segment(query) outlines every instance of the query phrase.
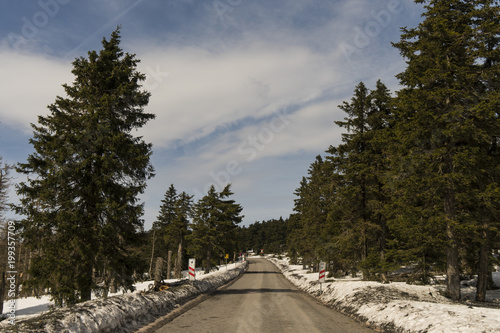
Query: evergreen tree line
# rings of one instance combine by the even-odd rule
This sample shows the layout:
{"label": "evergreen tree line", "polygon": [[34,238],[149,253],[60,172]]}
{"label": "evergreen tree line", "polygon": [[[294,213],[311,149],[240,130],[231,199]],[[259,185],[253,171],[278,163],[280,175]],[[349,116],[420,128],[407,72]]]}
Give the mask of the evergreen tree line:
{"label": "evergreen tree line", "polygon": [[[187,254],[196,259],[204,268],[207,274],[213,265],[218,265],[228,253],[233,260],[233,253],[238,252],[237,235],[237,224],[241,222],[243,216],[241,215],[242,207],[229,197],[233,194],[229,184],[219,192],[212,185],[204,197],[194,203],[191,196],[184,192],[179,194],[172,183],[166,192],[157,219],[149,233],[151,256],[149,274],[152,272],[153,260],[156,257],[166,258],[171,257],[174,264],[174,278],[181,278],[181,271],[187,268]],[[168,271],[165,277],[170,278]]]}
{"label": "evergreen tree line", "polygon": [[262,252],[265,253],[283,253],[286,249],[287,239],[290,232],[290,224],[288,223],[288,219],[283,219],[281,216],[279,219],[275,219],[259,222],[258,221],[248,226],[249,227],[242,226],[238,228],[238,242],[241,251],[248,251],[252,250],[258,254]]}
{"label": "evergreen tree line", "polygon": [[424,20],[418,27],[411,29],[404,28],[400,42],[393,44],[407,61],[407,68],[397,76],[402,88],[393,96],[382,82],[378,81],[372,91],[362,83],[356,86],[352,99],[338,106],[346,113],[345,120],[334,122],[345,130],[341,144],[329,147],[325,156],[317,156],[297,189],[294,211],[289,220],[294,229],[288,237],[290,253],[311,264],[325,259],[334,271],[355,272],[362,269],[364,278],[387,281],[387,275],[403,265],[413,265],[415,269],[410,279],[428,282],[433,272],[446,272],[447,296],[455,300],[460,299],[460,273],[478,274],[476,301],[484,301],[487,288],[492,286],[491,274],[493,259],[492,250],[500,248],[498,231],[500,224],[500,153],[499,148],[500,126],[500,17],[498,1],[441,1],[415,1],[425,4]]}

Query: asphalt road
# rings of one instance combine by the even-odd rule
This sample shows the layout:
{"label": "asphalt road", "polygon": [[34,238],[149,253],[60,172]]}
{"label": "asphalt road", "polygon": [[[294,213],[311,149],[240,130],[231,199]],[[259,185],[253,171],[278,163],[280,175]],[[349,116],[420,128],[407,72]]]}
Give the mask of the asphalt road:
{"label": "asphalt road", "polygon": [[317,302],[313,298],[299,290],[288,281],[279,271],[276,266],[264,259],[250,259],[250,265],[248,270],[242,277],[191,309],[174,319],[166,325],[156,331],[160,333],[173,332],[297,332],[305,333],[322,332],[340,332],[345,333],[374,332],[350,318]]}

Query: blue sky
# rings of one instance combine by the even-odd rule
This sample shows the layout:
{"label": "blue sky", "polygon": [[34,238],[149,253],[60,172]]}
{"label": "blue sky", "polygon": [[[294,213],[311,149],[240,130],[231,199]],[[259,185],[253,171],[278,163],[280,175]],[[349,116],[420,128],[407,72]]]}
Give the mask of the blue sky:
{"label": "blue sky", "polygon": [[[145,228],[149,230],[159,211],[160,201],[170,184],[200,199],[212,183],[219,189],[229,181],[235,194],[233,198],[243,206],[244,224],[287,216],[292,212],[294,192],[315,156],[340,143],[342,130],[333,123],[345,117],[338,105],[352,97],[354,87],[362,80],[371,88],[379,78],[394,92],[399,87],[394,76],[404,69],[405,63],[391,43],[399,40],[401,26],[415,27],[421,20],[422,7],[409,0],[205,0],[84,0],[59,0],[17,1],[1,0],[0,5],[0,154],[6,163],[24,162],[32,149],[28,142],[32,135],[30,123],[37,123],[37,116],[49,113],[46,106],[65,93],[60,85],[72,82],[71,63],[75,57],[86,56],[87,51],[101,49],[100,41],[121,24],[123,49],[140,59],[139,70],[148,76],[144,86],[152,95],[146,111],[156,114],[156,118],[136,133],[154,146],[152,162],[157,172],[141,198],[145,204]],[[11,190],[11,200],[16,201],[16,194]],[[23,180],[16,174],[14,182]]]}

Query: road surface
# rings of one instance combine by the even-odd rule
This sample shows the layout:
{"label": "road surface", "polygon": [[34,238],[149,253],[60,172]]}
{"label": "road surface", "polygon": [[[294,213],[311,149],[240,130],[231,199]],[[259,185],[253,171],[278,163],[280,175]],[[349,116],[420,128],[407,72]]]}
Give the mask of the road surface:
{"label": "road surface", "polygon": [[161,333],[172,332],[282,332],[304,332],[308,333],[317,332],[336,332],[349,333],[374,332],[346,316],[320,304],[311,297],[293,286],[279,271],[275,265],[264,259],[250,259],[250,265],[248,270],[243,276],[227,287],[219,291],[201,303],[176,318],[155,332]]}

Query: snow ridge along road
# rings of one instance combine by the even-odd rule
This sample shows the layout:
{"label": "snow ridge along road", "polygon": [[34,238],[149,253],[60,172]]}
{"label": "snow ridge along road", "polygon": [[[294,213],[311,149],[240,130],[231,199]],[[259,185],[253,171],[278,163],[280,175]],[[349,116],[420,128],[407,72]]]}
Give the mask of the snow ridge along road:
{"label": "snow ridge along road", "polygon": [[187,283],[181,286],[173,288],[163,292],[152,292],[143,294],[137,293],[129,293],[115,296],[104,299],[98,299],[81,303],[70,307],[56,309],[40,315],[32,316],[17,320],[14,326],[4,322],[0,322],[0,332],[38,332],[57,333],[88,332],[131,332],[153,321],[157,318],[166,314],[198,295],[219,288],[243,273],[246,265],[242,264],[231,270],[219,272],[196,281]]}
{"label": "snow ridge along road", "polygon": [[[360,279],[332,279],[323,284],[321,293],[317,273],[308,274],[300,265],[289,265],[287,259],[269,258],[294,285],[311,295],[323,303],[344,313],[348,314],[378,331],[389,332],[447,333],[451,332],[468,333],[500,333],[500,309],[496,307],[488,307],[488,303],[478,307],[479,304],[461,304],[455,303],[440,295],[440,291],[445,287],[441,285],[428,286],[410,285],[403,282],[395,282],[388,284],[372,281],[364,281]],[[488,291],[488,297],[498,305],[498,291]],[[500,283],[499,273],[494,273],[493,277],[496,284]]]}
{"label": "snow ridge along road", "polygon": [[339,332],[352,333],[373,332],[358,322],[321,304],[292,285],[281,273],[275,265],[265,259],[251,258],[249,267],[246,273],[233,283],[223,288],[197,306],[182,314],[155,332],[161,333],[172,332],[277,332],[308,332]]}

